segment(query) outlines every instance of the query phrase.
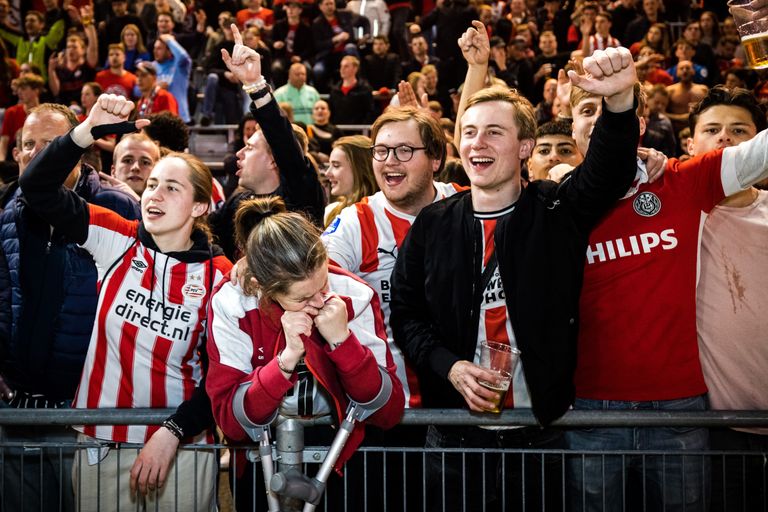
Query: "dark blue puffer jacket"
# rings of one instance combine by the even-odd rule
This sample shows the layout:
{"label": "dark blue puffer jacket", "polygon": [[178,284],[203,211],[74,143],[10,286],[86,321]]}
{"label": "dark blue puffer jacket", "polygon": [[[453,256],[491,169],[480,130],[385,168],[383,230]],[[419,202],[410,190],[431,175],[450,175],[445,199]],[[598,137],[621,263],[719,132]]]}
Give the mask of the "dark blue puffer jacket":
{"label": "dark blue puffer jacket", "polygon": [[[96,283],[98,275],[91,256],[75,244],[68,243],[27,207],[20,189],[15,187],[6,193],[0,218],[0,247],[5,255],[0,260],[7,267],[0,270],[0,290],[10,290],[10,302],[0,300],[0,372],[12,388],[34,394],[40,393],[53,400],[71,399],[78,384],[92,331],[97,299]],[[121,191],[101,186],[97,172],[84,164],[75,191],[87,201],[113,210],[128,219],[137,219],[141,216],[138,203]]]}

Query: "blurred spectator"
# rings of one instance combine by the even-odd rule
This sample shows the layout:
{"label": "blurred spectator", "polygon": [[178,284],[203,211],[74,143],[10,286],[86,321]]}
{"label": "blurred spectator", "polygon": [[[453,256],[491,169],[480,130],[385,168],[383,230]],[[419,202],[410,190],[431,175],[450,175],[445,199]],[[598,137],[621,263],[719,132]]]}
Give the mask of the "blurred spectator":
{"label": "blurred spectator", "polygon": [[0,26],[0,37],[9,43],[15,49],[14,54],[18,63],[27,62],[33,63],[39,67],[43,74],[43,78],[47,80],[46,52],[55,50],[64,35],[65,25],[64,20],[58,20],[43,34],[45,27],[45,17],[38,11],[28,11],[24,18],[24,35]]}
{"label": "blurred spectator", "polygon": [[693,46],[695,50],[692,60],[696,63],[698,63],[707,69],[707,85],[712,85],[718,76],[718,68],[714,48],[706,44],[701,44],[701,28],[698,20],[688,22],[684,29],[682,37],[690,42]]}
{"label": "blurred spectator", "polygon": [[[465,0],[438,0],[435,9],[421,19],[420,25],[423,31],[429,31],[434,28],[437,32],[437,36],[433,42],[435,46],[435,52],[440,61],[437,65],[441,77],[440,88],[445,91],[462,83],[467,69],[466,63],[456,42],[466,29],[471,26],[471,22],[478,18],[476,9]],[[524,10],[524,0],[512,0],[522,4]],[[426,64],[432,62],[423,62],[418,71]],[[404,69],[403,73],[410,72]],[[513,20],[513,26],[517,24]]]}
{"label": "blurred spectator", "polygon": [[736,50],[740,44],[740,38],[732,36],[719,37],[716,49],[716,53],[718,69],[718,77],[717,82],[724,82],[726,75],[731,69],[743,67],[743,62],[736,58]]}
{"label": "blurred spectator", "polygon": [[15,59],[11,58],[5,45],[0,38],[0,109],[4,109],[10,106],[16,102],[11,86],[12,81],[19,76],[20,69]]}
{"label": "blurred spectator", "polygon": [[192,62],[190,56],[172,34],[163,34],[155,41],[153,51],[154,61],[157,71],[157,79],[160,86],[167,89],[170,94],[176,99],[178,106],[178,116],[186,123],[191,123],[191,118],[189,110],[188,95],[189,82]]}
{"label": "blurred spectator", "polygon": [[406,78],[411,72],[419,72],[425,65],[430,64],[436,65],[440,62],[439,58],[431,56],[428,51],[429,47],[426,38],[423,34],[419,34],[412,37],[410,44],[411,57],[401,65],[401,78]]}
{"label": "blurred spectator", "polygon": [[49,87],[52,93],[59,103],[66,105],[78,103],[83,84],[95,80],[98,57],[98,46],[95,28],[92,23],[85,29],[88,38],[87,55],[85,43],[82,38],[76,34],[68,35],[65,52],[50,56],[48,69],[49,77]]}
{"label": "blurred spectator", "polygon": [[330,91],[329,102],[333,123],[338,124],[348,124],[359,125],[372,123],[375,117],[371,86],[364,79],[358,78],[359,61],[356,57],[348,55],[342,58],[339,71],[342,80],[333,86]]}
{"label": "blurred spectator", "polygon": [[661,0],[642,0],[642,15],[628,24],[622,43],[628,47],[640,40],[648,31],[651,25],[663,21],[661,11]]}
{"label": "blurred spectator", "polygon": [[137,118],[147,118],[153,114],[165,111],[178,115],[178,106],[175,98],[166,90],[161,87],[157,84],[157,68],[153,62],[142,61],[138,64],[137,73],[137,81],[139,90],[141,94],[136,106]]}
{"label": "blurred spectator", "polygon": [[677,145],[674,128],[671,121],[665,113],[669,102],[669,93],[664,85],[658,84],[650,89],[647,94],[646,125],[645,133],[643,135],[641,144],[645,147],[656,149],[671,158],[677,155]]}
{"label": "blurred spectator", "polygon": [[189,140],[189,129],[185,123],[176,115],[168,111],[151,114],[149,117],[151,124],[144,128],[143,132],[160,146],[161,150],[165,148],[171,151],[183,153],[188,150]]}
{"label": "blurred spectator", "polygon": [[617,2],[612,3],[613,7],[611,11],[611,5],[609,5],[609,11],[612,15],[612,25],[613,33],[617,35],[620,39],[624,40],[626,31],[629,24],[632,21],[639,15],[636,8],[637,0],[620,0]]}
{"label": "blurred spectator", "polygon": [[514,41],[504,48],[503,42],[495,41],[491,49],[491,58],[490,65],[494,70],[497,78],[501,79],[510,87],[516,89],[527,98],[534,97],[533,80],[534,72],[531,60],[526,57],[526,42],[520,36],[516,36]]}
{"label": "blurred spectator", "polygon": [[583,3],[580,9],[577,7],[572,16],[572,22],[568,29],[567,38],[568,49],[573,50],[582,48],[584,35],[585,31],[589,35],[593,34],[595,18],[599,10],[598,5],[593,2]]}
{"label": "blurred spectator", "polygon": [[274,14],[273,10],[262,6],[262,0],[243,0],[243,4],[247,7],[238,11],[236,15],[237,23],[241,30],[251,26],[255,26],[262,30],[271,30],[274,23]]}
{"label": "blurred spectator", "polygon": [[672,120],[675,130],[678,131],[683,128],[688,122],[689,106],[702,100],[707,94],[708,88],[704,85],[694,83],[694,64],[688,60],[682,60],[676,65],[677,77],[679,82],[667,87],[669,94],[669,103],[666,114]]}
{"label": "blurred spectator", "polygon": [[332,149],[332,143],[342,136],[342,132],[333,124],[330,123],[331,113],[328,103],[324,100],[320,99],[315,103],[312,115],[313,119],[313,123],[307,127],[307,132],[309,139],[309,149],[314,153],[320,153],[326,160]]}
{"label": "blurred spectator", "polygon": [[[589,57],[597,50],[604,50],[607,48],[614,48],[622,45],[619,40],[611,35],[612,19],[610,13],[604,12],[598,12],[594,20],[594,30],[588,24],[582,25],[582,50],[584,57]],[[588,32],[592,34],[588,36]]]}
{"label": "blurred spectator", "polygon": [[535,114],[538,127],[539,126],[552,120],[554,116],[553,107],[557,91],[557,79],[553,78],[549,78],[544,83],[543,87],[542,100],[536,105]]}
{"label": "blurred spectator", "polygon": [[752,91],[755,87],[757,81],[757,77],[753,71],[748,69],[731,69],[726,74],[724,86],[730,90],[733,90],[737,88],[743,88]]}
{"label": "blurred spectator", "polygon": [[231,53],[234,46],[234,39],[231,26],[234,22],[234,18],[228,18],[222,25],[223,39],[214,46],[203,66],[206,77],[200,122],[201,126],[207,126],[213,121],[217,124],[234,124],[241,118],[243,101],[240,84],[227,68],[222,58],[221,53],[224,49]]}
{"label": "blurred spectator", "polygon": [[356,203],[366,197],[375,194],[379,189],[375,179],[372,164],[371,150],[372,142],[369,137],[360,135],[341,137],[333,145],[333,149],[329,157],[329,166],[325,173],[330,185],[330,192],[334,201],[325,207],[324,226],[327,227],[345,207]]}
{"label": "blurred spectator", "polygon": [[390,32],[390,15],[387,4],[384,0],[349,0],[346,5],[346,9],[363,17],[368,21],[369,31],[366,35],[370,38],[379,35],[388,35]]}
{"label": "blurred spectator", "polygon": [[353,17],[351,12],[344,10],[337,11],[335,0],[320,0],[318,5],[321,13],[312,23],[312,31],[315,48],[315,61],[313,69],[315,86],[318,90],[323,92],[328,90],[328,86],[345,55],[357,55],[353,25]]}
{"label": "blurred spectator", "polygon": [[284,6],[286,17],[276,22],[272,31],[273,49],[272,75],[275,84],[279,86],[286,83],[288,70],[292,63],[301,62],[308,64],[314,55],[314,50],[311,29],[301,19],[302,8],[300,0],[289,0]]}
{"label": "blurred spectator", "polygon": [[312,111],[316,102],[320,99],[318,91],[312,86],[307,84],[307,69],[303,63],[295,63],[290,66],[289,72],[288,83],[277,89],[274,94],[275,98],[278,102],[286,102],[292,105],[295,120],[309,126],[312,122]]}
{"label": "blurred spectator", "polygon": [[398,55],[389,51],[390,47],[389,40],[386,35],[380,34],[373,37],[372,53],[366,56],[362,63],[362,75],[369,83],[374,90],[378,90],[382,88],[392,89],[396,88],[401,76],[401,64]]}
{"label": "blurred spectator", "polygon": [[711,11],[705,11],[700,14],[699,22],[701,29],[701,43],[709,46],[713,49],[717,47],[717,44],[720,37],[720,24],[716,14]]}
{"label": "blurred spectator", "polygon": [[633,56],[637,55],[641,48],[648,46],[652,48],[656,53],[666,57],[670,55],[671,47],[668,28],[665,23],[653,23],[640,41],[633,43],[629,49]]}
{"label": "blurred spectator", "polygon": [[140,17],[129,12],[128,7],[128,0],[112,0],[111,3],[112,14],[106,22],[100,38],[101,46],[105,48],[112,44],[122,42],[123,31],[126,26],[131,25],[138,27],[142,36],[146,37],[147,33],[147,29]]}
{"label": "blurred spectator", "polygon": [[558,42],[554,33],[550,31],[543,31],[539,38],[539,47],[540,52],[533,60],[532,67],[535,71],[533,79],[534,96],[529,98],[534,104],[542,100],[541,91],[543,91],[545,82],[551,78],[557,77],[559,70],[564,68],[569,59],[569,54],[565,52],[558,52]]}
{"label": "blurred spectator", "polygon": [[125,70],[125,52],[122,44],[118,43],[109,45],[108,58],[108,68],[98,72],[95,79],[105,93],[120,95],[131,99],[134,95],[134,89],[137,85],[137,77],[132,73]]}
{"label": "blurred spectator", "polygon": [[[693,82],[699,84],[704,84],[708,81],[709,73],[705,67],[693,61],[695,50],[693,45],[688,41],[684,39],[680,39],[675,44],[675,54],[674,54],[678,61],[689,61],[693,64],[694,73]],[[676,82],[679,80],[677,73],[678,64],[677,64],[666,70]]]}
{"label": "blurred spectator", "polygon": [[245,145],[250,138],[259,128],[259,127],[253,115],[249,110],[239,121],[235,140],[233,144],[232,151],[224,160],[223,175],[214,175],[223,187],[225,197],[230,197],[238,185],[239,178],[236,174],[239,168],[237,154]]}
{"label": "blurred spectator", "polygon": [[653,85],[657,84],[661,84],[665,86],[671,85],[674,81],[672,77],[668,72],[660,67],[666,60],[663,55],[656,53],[649,45],[640,49],[635,65],[638,79],[642,83],[648,83]]}
{"label": "blurred spectator", "polygon": [[28,114],[32,109],[40,104],[40,94],[44,87],[44,82],[43,78],[37,75],[25,75],[16,79],[13,84],[19,99],[18,103],[6,109],[0,132],[0,161],[10,160],[10,152],[15,145],[16,137],[17,133],[23,126]]}
{"label": "blurred spectator", "polygon": [[121,39],[125,52],[125,61],[124,66],[127,71],[134,73],[136,72],[138,62],[143,61],[150,61],[152,59],[144,44],[144,40],[138,26],[130,24],[124,27],[121,33]]}
{"label": "blurred spectator", "polygon": [[[409,46],[408,41],[408,37],[405,30],[407,21],[411,18],[411,14],[413,11],[413,3],[409,0],[385,0],[389,8],[391,26],[389,34],[393,52],[399,55],[401,61],[407,59]],[[424,14],[419,12],[418,15]]]}

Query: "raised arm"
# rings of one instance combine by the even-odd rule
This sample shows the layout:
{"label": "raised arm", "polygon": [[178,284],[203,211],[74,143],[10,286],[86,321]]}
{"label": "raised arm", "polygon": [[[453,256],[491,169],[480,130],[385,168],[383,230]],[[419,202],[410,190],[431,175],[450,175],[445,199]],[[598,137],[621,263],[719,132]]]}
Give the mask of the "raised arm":
{"label": "raised arm", "polygon": [[467,63],[468,67],[457,112],[454,136],[454,144],[459,147],[461,139],[461,125],[460,121],[466,107],[467,100],[471,95],[485,87],[485,81],[488,71],[488,64],[490,53],[490,44],[485,26],[479,21],[472,21],[473,27],[468,29],[458,40],[458,44]]}
{"label": "raised arm", "polygon": [[305,156],[294,134],[291,124],[279,108],[261,72],[261,56],[254,50],[242,44],[242,37],[237,27],[233,23],[232,28],[235,44],[231,57],[227,49],[222,49],[222,58],[226,66],[243,85],[243,89],[249,94],[252,100],[251,111],[262,130],[265,138],[271,149],[284,186],[290,193],[294,207],[308,210],[317,224],[322,226],[323,204],[322,188],[314,168]]}
{"label": "raised arm", "polygon": [[[68,133],[55,139],[32,159],[19,181],[26,200],[30,207],[50,224],[61,231],[72,242],[83,243],[87,237],[89,218],[87,203],[74,192],[62,186],[66,179],[79,163],[81,157],[94,141],[94,134],[98,136],[118,131],[105,127],[127,120],[134,107],[133,103],[123,97],[112,95],[101,95],[97,101],[87,119]],[[135,129],[139,129],[148,124],[148,120],[138,120]]]}
{"label": "raised arm", "polygon": [[633,89],[637,80],[634,64],[628,50],[624,48],[610,48],[604,51],[598,51],[584,60],[583,69],[567,71],[573,85],[577,86],[590,93],[604,98],[602,113],[596,124],[591,137],[589,149],[582,164],[559,187],[560,198],[569,202],[577,221],[587,230],[628,190],[636,174],[636,159],[639,136],[639,123],[635,110]]}
{"label": "raised arm", "polygon": [[[97,68],[98,64],[98,36],[96,27],[93,22],[83,25],[87,41],[86,54],[86,63],[92,68]],[[86,5],[81,8],[81,16],[86,19],[93,19],[93,5]]]}

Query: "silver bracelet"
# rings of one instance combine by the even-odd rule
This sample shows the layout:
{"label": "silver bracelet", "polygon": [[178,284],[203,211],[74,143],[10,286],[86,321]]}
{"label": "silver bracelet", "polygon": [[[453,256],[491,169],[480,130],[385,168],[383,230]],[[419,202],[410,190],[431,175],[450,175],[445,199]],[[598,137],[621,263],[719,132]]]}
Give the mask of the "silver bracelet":
{"label": "silver bracelet", "polygon": [[266,79],[263,77],[258,81],[251,84],[243,84],[242,89],[249,95],[259,91],[266,87],[267,85]]}
{"label": "silver bracelet", "polygon": [[279,351],[276,357],[277,363],[278,366],[281,371],[285,373],[290,374],[294,373],[295,369],[292,370],[285,367],[282,361],[281,356],[284,350],[280,350],[282,351]]}

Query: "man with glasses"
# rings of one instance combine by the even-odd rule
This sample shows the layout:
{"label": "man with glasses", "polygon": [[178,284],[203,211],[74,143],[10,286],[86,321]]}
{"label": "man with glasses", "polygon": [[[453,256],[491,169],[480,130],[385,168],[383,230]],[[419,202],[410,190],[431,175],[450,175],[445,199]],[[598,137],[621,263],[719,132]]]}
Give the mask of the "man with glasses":
{"label": "man with glasses", "polygon": [[[337,265],[357,275],[376,291],[381,305],[389,346],[397,368],[397,375],[403,386],[407,407],[421,407],[421,398],[415,373],[410,370],[399,347],[394,344],[389,322],[391,290],[390,277],[400,247],[411,225],[423,207],[456,193],[462,187],[433,181],[444,165],[446,141],[440,125],[429,113],[409,107],[388,110],[375,121],[371,130],[373,167],[375,178],[380,191],[343,210],[329,225],[322,237],[331,260]],[[407,499],[408,508],[420,508],[420,492],[406,492],[401,484],[403,476],[396,464],[388,464],[386,478],[371,472],[372,465],[369,461],[367,482],[391,482],[383,489],[380,484],[367,486],[387,496],[390,503],[400,503]],[[385,433],[369,426],[366,430],[366,441],[373,446],[423,446],[424,428],[399,426]],[[409,462],[408,481],[419,481],[420,457]],[[379,503],[376,497],[369,496],[369,504]]]}
{"label": "man with glasses", "polygon": [[390,275],[394,267],[397,251],[415,218],[424,206],[454,194],[461,188],[456,185],[435,182],[434,177],[442,169],[445,156],[445,140],[442,130],[436,120],[426,112],[407,107],[387,111],[376,120],[371,130],[373,167],[375,178],[380,191],[343,210],[329,225],[322,238],[327,247],[330,259],[338,265],[365,280],[378,294],[388,334],[388,340],[406,396],[406,407],[419,407],[421,401],[418,393],[414,374],[408,375],[401,350],[392,341],[392,335],[389,327]]}

